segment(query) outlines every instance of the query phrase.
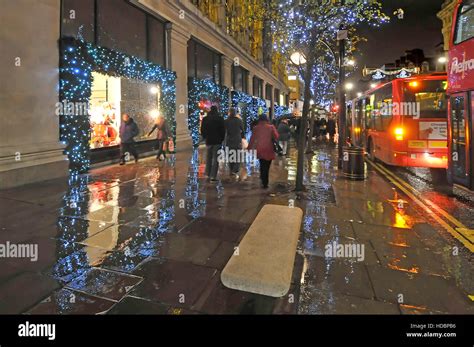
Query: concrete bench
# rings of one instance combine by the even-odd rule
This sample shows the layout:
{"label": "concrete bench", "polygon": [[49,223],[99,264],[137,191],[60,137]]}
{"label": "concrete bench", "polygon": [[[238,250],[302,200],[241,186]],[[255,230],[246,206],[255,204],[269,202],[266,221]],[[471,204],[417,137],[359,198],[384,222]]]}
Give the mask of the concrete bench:
{"label": "concrete bench", "polygon": [[221,281],[228,288],[276,297],[285,296],[289,291],[299,235],[303,214],[301,208],[267,204],[262,208],[239,245],[238,249],[229,260],[221,274]]}

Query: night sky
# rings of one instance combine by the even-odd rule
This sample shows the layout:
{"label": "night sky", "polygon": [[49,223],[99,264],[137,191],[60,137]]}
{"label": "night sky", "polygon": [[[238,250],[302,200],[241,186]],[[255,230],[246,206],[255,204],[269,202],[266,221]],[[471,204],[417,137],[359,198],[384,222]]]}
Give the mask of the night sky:
{"label": "night sky", "polygon": [[[441,30],[442,30],[442,22],[435,16],[441,8],[443,0],[381,0],[383,6],[384,12],[391,17],[391,22],[376,29],[372,28],[362,27],[359,32],[362,36],[366,37],[368,41],[360,44],[355,57],[360,70],[366,65],[369,67],[379,67],[386,63],[394,62],[398,58],[403,55],[405,50],[409,50],[415,48],[420,48],[424,50],[426,56],[431,56],[435,55],[436,46],[443,41]],[[405,11],[403,19],[399,19],[392,13],[400,7]],[[356,73],[351,79],[356,80],[362,76]]]}

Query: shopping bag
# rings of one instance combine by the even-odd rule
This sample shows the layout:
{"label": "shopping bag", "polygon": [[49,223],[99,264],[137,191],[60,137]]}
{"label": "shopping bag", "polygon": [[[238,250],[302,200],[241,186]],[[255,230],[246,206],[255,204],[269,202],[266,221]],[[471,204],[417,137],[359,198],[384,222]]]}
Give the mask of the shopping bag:
{"label": "shopping bag", "polygon": [[282,149],[278,141],[274,140],[273,139],[273,144],[274,152],[276,152],[278,154],[282,153],[283,150]]}
{"label": "shopping bag", "polygon": [[170,153],[174,153],[175,147],[174,149],[174,144],[173,139],[169,139],[168,144],[168,152]]}

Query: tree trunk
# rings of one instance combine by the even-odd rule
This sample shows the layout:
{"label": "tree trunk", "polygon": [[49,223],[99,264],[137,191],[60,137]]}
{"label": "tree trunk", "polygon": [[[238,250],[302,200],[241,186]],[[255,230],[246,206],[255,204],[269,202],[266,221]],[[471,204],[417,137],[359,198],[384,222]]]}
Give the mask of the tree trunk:
{"label": "tree trunk", "polygon": [[304,98],[302,114],[300,127],[299,131],[297,169],[295,191],[303,191],[304,189],[303,179],[304,175],[304,165],[305,157],[304,157],[306,145],[306,136],[308,116],[310,105],[311,93],[310,86],[311,78],[312,74],[313,62],[308,59],[304,76]]}
{"label": "tree trunk", "polygon": [[310,154],[313,153],[313,143],[314,127],[314,123],[315,119],[314,111],[310,111],[310,119],[309,124],[310,128],[309,130],[308,141],[307,146],[306,153]]}

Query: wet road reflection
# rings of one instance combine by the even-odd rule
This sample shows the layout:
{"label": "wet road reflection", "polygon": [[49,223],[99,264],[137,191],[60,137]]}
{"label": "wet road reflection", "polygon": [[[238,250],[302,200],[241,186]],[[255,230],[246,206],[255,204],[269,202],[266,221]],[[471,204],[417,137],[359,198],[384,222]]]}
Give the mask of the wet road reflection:
{"label": "wet road reflection", "polygon": [[441,174],[426,168],[403,168],[391,167],[390,169],[400,177],[406,181],[418,191],[422,194],[423,198],[427,199],[439,206],[459,220],[465,225],[474,229],[474,195],[459,188],[455,187],[449,191],[445,185],[445,180],[438,178]]}

